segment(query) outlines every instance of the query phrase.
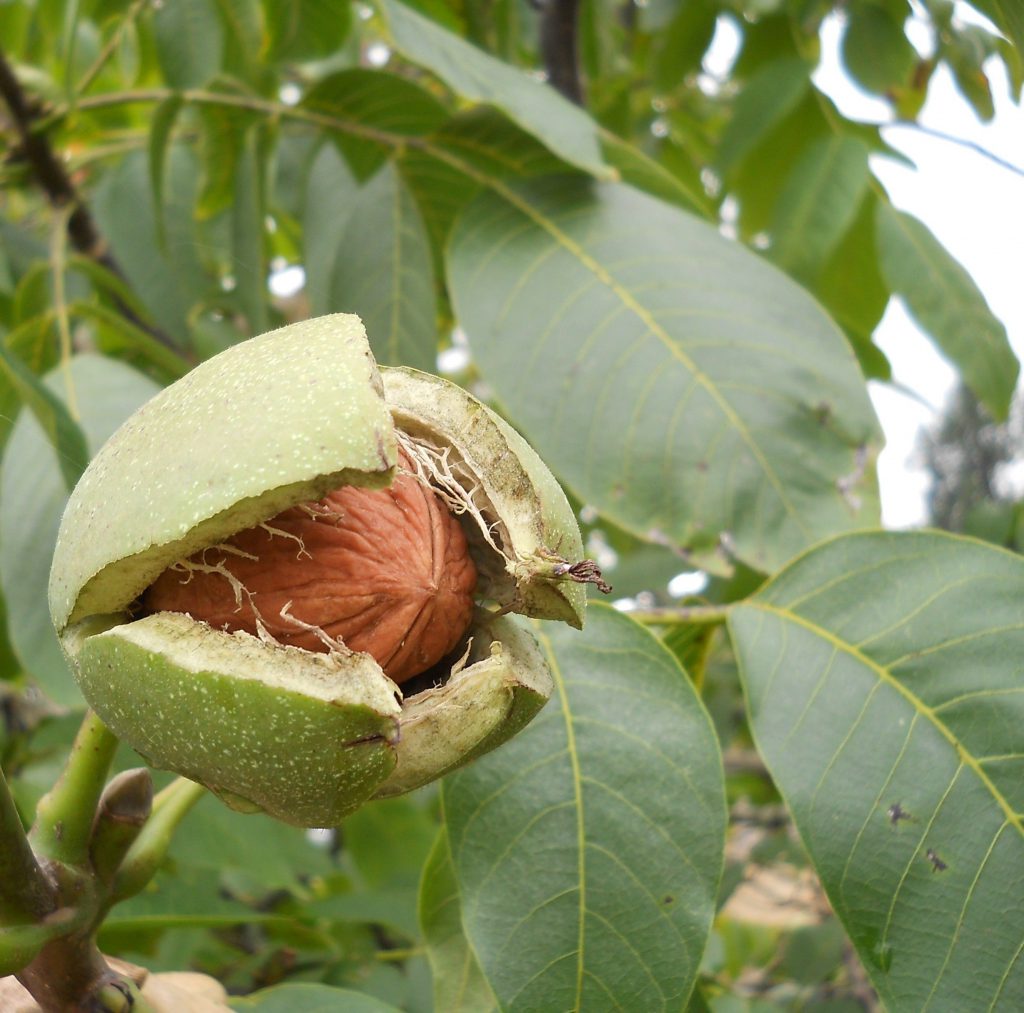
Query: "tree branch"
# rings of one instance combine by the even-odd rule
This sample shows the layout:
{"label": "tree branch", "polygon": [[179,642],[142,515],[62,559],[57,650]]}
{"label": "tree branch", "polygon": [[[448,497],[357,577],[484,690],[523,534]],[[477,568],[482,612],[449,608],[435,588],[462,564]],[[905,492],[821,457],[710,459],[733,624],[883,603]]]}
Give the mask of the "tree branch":
{"label": "tree branch", "polygon": [[[78,193],[61,159],[55,154],[45,133],[37,129],[38,123],[46,114],[40,103],[29,98],[3,53],[0,49],[0,92],[10,112],[13,125],[20,142],[20,153],[30,168],[35,180],[54,208],[72,207],[67,224],[68,234],[75,249],[95,261],[123,282],[127,282],[126,277],[109,250],[90,212]],[[164,345],[178,351],[176,344],[168,335],[140,318],[133,309],[115,295],[113,299],[121,315]]]}
{"label": "tree branch", "polygon": [[974,141],[953,135],[937,129],[926,126],[914,120],[899,119],[889,123],[882,123],[881,127],[912,129],[925,136],[951,143],[970,151],[1019,176],[1024,176],[1024,168],[1013,163],[1003,158]]}
{"label": "tree branch", "polygon": [[578,105],[584,105],[584,93],[579,71],[577,37],[579,0],[545,0],[540,17],[540,46],[542,59],[551,85],[566,98]]}
{"label": "tree branch", "polygon": [[0,769],[0,923],[11,925],[32,922],[53,910],[56,905],[55,892],[39,865],[29,843],[2,771]]}
{"label": "tree branch", "polygon": [[658,607],[646,609],[632,609],[625,613],[635,620],[646,625],[674,625],[679,624],[702,625],[722,625],[728,618],[731,605],[701,605]]}

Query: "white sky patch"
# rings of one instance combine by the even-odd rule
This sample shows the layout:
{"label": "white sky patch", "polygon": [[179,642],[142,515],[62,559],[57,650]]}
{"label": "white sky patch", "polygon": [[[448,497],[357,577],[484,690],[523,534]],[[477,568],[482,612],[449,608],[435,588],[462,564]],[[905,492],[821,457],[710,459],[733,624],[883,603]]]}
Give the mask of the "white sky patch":
{"label": "white sky patch", "polygon": [[721,15],[716,20],[716,27],[710,44],[702,61],[702,67],[705,73],[719,83],[728,76],[739,53],[742,38],[731,16]]}
{"label": "white sky patch", "polygon": [[442,350],[438,353],[437,360],[438,372],[444,375],[453,375],[462,372],[470,365],[470,354],[467,348],[454,346]]}
{"label": "white sky patch", "polygon": [[682,598],[701,594],[706,588],[708,584],[708,575],[702,571],[689,571],[678,574],[668,582],[668,593],[675,598]]}
{"label": "white sky patch", "polygon": [[391,57],[391,51],[389,47],[383,43],[379,42],[375,42],[367,47],[365,54],[365,59],[370,66],[378,68],[385,66],[389,61]]}
{"label": "white sky patch", "polygon": [[272,295],[279,298],[288,298],[298,293],[305,285],[306,276],[304,268],[298,265],[287,265],[271,273],[269,278],[268,285]]}
{"label": "white sky patch", "polygon": [[291,106],[297,105],[302,96],[302,92],[298,85],[291,82],[287,82],[280,87],[278,94],[281,102],[286,105]]}

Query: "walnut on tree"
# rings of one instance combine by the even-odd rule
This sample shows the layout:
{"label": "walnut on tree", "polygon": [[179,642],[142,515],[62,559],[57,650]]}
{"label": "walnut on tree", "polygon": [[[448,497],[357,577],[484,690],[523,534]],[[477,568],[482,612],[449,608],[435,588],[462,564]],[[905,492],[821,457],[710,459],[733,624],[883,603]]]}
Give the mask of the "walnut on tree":
{"label": "walnut on tree", "polygon": [[[302,826],[332,826],[369,799],[407,792],[495,747],[526,725],[552,692],[551,674],[529,628],[511,613],[583,625],[586,580],[600,581],[583,554],[578,524],[557,482],[523,438],[482,403],[448,381],[406,368],[377,369],[358,317],[338,314],[298,323],[241,343],[207,361],[140,408],[97,454],[73,492],[61,524],[50,580],[50,613],[85,699],[105,723],[152,763],[199,781],[236,809],[261,811]],[[220,599],[206,612],[195,603],[214,589]]]}

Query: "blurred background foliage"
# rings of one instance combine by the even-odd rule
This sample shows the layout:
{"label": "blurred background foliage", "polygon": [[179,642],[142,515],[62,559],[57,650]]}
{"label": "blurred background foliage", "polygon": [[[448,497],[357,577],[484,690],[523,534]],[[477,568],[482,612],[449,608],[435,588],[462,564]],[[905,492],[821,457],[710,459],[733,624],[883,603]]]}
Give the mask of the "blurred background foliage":
{"label": "blurred background foliage", "polygon": [[[964,379],[955,403],[925,449],[937,478],[932,505],[938,524],[1019,548],[1020,510],[993,493],[992,469],[1012,456],[1015,441],[1005,427],[1017,368],[1000,325],[971,279],[923,224],[893,208],[868,159],[872,154],[900,158],[874,126],[848,120],[816,82],[824,19],[841,19],[844,70],[863,90],[887,102],[892,121],[914,125],[935,72],[945,66],[980,120],[993,117],[991,67],[1000,61],[1018,102],[1024,82],[1024,20],[1017,5],[973,0],[996,30],[958,19],[952,0],[469,0],[371,4],[301,0],[0,0],[0,442],[7,445],[0,485],[0,757],[25,815],[54,780],[82,707],[52,637],[45,605],[46,574],[64,495],[88,457],[134,406],[201,360],[250,335],[308,315],[343,309],[363,315],[379,360],[441,370],[488,396],[452,311],[444,259],[453,221],[486,179],[517,180],[568,170],[626,182],[706,218],[780,267],[814,295],[843,329],[867,378],[888,379],[890,366],[872,338],[890,297],[899,297]],[[433,1008],[416,892],[439,818],[435,791],[365,807],[337,832],[306,834],[259,817],[238,818],[208,798],[190,818],[155,886],[116,909],[103,931],[102,947],[155,969],[191,967],[216,975],[236,994],[287,981],[353,987],[407,1011]],[[732,826],[720,907],[694,1008],[733,1011],[871,1009],[874,996],[802,853],[776,792],[750,743],[732,651],[719,628],[665,626],[667,644],[693,675],[713,716],[725,757]],[[622,595],[646,610],[674,603],[668,581],[689,566],[671,547],[642,540],[580,503],[588,544]],[[748,595],[764,576],[739,565],[681,603],[722,603]],[[594,122],[533,107],[529,92],[515,67],[583,105]],[[739,39],[737,59],[722,73],[709,71],[704,58],[724,23]],[[964,321],[992,353],[983,361],[963,342]],[[928,29],[926,50],[907,36],[910,16]],[[24,404],[42,427],[15,421]]]}

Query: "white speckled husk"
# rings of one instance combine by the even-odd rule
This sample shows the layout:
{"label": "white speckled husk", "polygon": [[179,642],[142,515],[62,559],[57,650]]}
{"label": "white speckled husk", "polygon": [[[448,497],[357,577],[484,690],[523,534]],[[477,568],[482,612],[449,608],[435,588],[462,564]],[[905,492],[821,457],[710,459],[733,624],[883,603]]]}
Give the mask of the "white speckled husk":
{"label": "white speckled husk", "polygon": [[73,493],[62,522],[50,582],[51,613],[86,699],[111,729],[153,763],[201,782],[237,809],[265,811],[283,820],[307,826],[333,826],[370,797],[406,792],[491,749],[524,725],[552,693],[551,676],[531,634],[513,619],[488,617],[476,630],[470,663],[441,686],[401,701],[401,694],[369,655],[320,655],[214,629],[178,613],[161,613],[132,621],[130,604],[169,564],[341,484],[386,485],[392,480],[396,459],[394,424],[456,447],[506,524],[515,558],[506,575],[519,611],[581,624],[585,601],[582,587],[552,579],[549,551],[576,560],[582,552],[576,520],[557,484],[524,441],[487,408],[448,382],[413,371],[388,370],[385,390],[358,318],[341,314],[293,324],[236,346],[198,367],[140,409],[101,449]]}

